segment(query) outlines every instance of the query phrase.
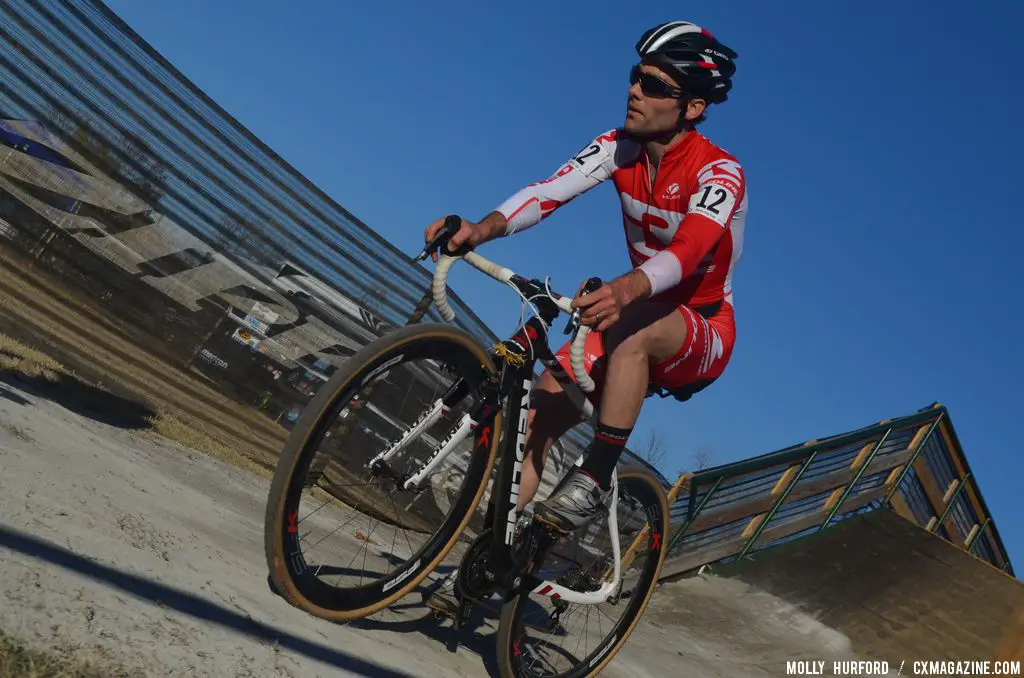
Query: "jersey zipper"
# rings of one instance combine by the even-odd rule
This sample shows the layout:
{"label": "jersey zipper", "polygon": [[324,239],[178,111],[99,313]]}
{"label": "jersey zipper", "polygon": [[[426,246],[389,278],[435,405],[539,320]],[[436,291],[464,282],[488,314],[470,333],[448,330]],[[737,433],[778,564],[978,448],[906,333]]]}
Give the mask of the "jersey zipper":
{"label": "jersey zipper", "polygon": [[652,168],[646,149],[644,151],[644,155],[647,168],[648,190],[648,197],[646,203],[646,207],[647,223],[650,224],[650,220],[649,216],[652,205],[656,182],[660,167],[660,163],[658,168]]}
{"label": "jersey zipper", "polygon": [[658,172],[658,168],[654,168],[653,169],[645,148],[645,160],[648,172],[647,176],[648,180],[649,195],[647,203],[649,208],[651,206],[651,202],[653,198],[655,184]]}

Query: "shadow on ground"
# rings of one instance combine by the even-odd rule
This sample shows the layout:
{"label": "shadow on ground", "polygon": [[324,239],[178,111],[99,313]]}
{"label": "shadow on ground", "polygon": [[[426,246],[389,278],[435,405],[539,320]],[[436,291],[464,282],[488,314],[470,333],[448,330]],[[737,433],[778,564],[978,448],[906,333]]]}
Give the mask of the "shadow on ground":
{"label": "shadow on ground", "polygon": [[[13,402],[19,405],[28,405],[32,403],[30,401],[19,394],[6,388],[0,387],[0,397]],[[0,372],[0,376],[4,373]]]}
{"label": "shadow on ground", "polygon": [[[429,593],[422,587],[409,594],[406,599],[414,602],[404,602],[391,606],[385,611],[371,617],[349,622],[348,626],[365,631],[384,630],[396,633],[416,633],[432,640],[443,646],[449,652],[454,653],[463,648],[481,657],[487,675],[495,677],[500,675],[496,657],[496,633],[485,623],[489,618],[496,627],[501,602],[496,598],[483,605],[475,605],[465,626],[459,630],[455,628],[451,619],[438,620],[434,618],[426,606],[419,601],[420,596]],[[418,615],[405,618],[405,612]]]}
{"label": "shadow on ground", "polygon": [[67,375],[59,374],[52,380],[39,376],[29,376],[23,373],[0,369],[0,395],[23,405],[30,403],[25,398],[2,387],[9,386],[33,396],[51,401],[77,414],[114,427],[125,429],[143,429],[151,427],[150,418],[156,415],[154,410],[145,404],[87,384]]}
{"label": "shadow on ground", "polygon": [[[421,585],[398,602],[369,617],[348,622],[347,626],[364,631],[383,630],[396,633],[416,633],[435,641],[453,654],[462,648],[480,656],[489,676],[499,676],[499,670],[495,659],[496,645],[496,635],[487,625],[488,620],[496,628],[501,606],[500,598],[495,597],[483,604],[475,604],[466,625],[459,629],[454,628],[451,618],[436,619],[424,602],[434,587]],[[361,570],[314,564],[310,566],[321,576],[353,576],[362,574]],[[453,565],[441,565],[433,571],[442,579],[455,569]],[[268,587],[276,596],[280,594],[268,575]],[[404,564],[404,559],[394,558],[394,564]]]}
{"label": "shadow on ground", "polygon": [[409,674],[387,668],[345,652],[300,637],[243,615],[238,612],[185,591],[92,561],[65,548],[16,529],[0,525],[0,546],[69,570],[116,588],[132,596],[229,629],[267,643],[273,643],[298,654],[371,678],[413,678]]}

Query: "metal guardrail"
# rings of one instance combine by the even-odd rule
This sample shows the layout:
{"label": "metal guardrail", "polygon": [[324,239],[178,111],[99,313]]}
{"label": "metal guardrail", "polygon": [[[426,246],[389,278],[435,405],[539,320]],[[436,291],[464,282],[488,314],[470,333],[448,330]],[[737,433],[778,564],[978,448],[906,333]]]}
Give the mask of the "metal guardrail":
{"label": "metal guardrail", "polygon": [[[43,123],[99,171],[83,173],[95,180],[106,174],[134,193],[133,214],[141,216],[153,210],[179,228],[204,241],[226,246],[246,260],[276,267],[289,258],[305,261],[330,284],[355,299],[371,288],[389,292],[377,300],[381,313],[398,325],[429,284],[429,274],[315,186],[198,89],[99,1],[11,0],[0,6],[0,69],[5,85],[1,103],[3,116]],[[473,331],[485,335],[487,330],[464,305],[460,310]],[[113,209],[126,206],[124,195],[106,203]]]}

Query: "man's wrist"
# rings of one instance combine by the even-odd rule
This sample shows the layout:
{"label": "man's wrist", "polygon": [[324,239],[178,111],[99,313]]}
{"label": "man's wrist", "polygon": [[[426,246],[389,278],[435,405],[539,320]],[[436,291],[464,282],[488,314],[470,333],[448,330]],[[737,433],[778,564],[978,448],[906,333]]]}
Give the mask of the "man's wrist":
{"label": "man's wrist", "polygon": [[504,215],[499,211],[493,211],[478,223],[481,237],[481,243],[489,241],[505,235],[507,231],[507,221]]}
{"label": "man's wrist", "polygon": [[636,269],[614,280],[612,284],[618,288],[623,307],[637,301],[641,301],[650,297],[652,290],[650,281],[644,272],[640,269]]}

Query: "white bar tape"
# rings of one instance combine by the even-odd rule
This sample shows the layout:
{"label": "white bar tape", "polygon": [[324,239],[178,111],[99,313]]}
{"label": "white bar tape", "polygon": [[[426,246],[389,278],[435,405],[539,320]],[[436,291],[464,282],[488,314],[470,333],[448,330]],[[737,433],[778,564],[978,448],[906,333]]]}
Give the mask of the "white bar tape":
{"label": "white bar tape", "polygon": [[560,309],[566,314],[571,316],[575,309],[571,306],[572,298],[563,296],[556,299],[556,303]]}
{"label": "white bar tape", "polygon": [[586,393],[590,393],[594,391],[595,387],[595,383],[586,372],[584,358],[584,347],[586,338],[592,329],[589,326],[581,325],[575,338],[570,348],[570,362],[572,370],[580,389]]}
{"label": "white bar tape", "polygon": [[446,255],[441,255],[435,268],[432,284],[432,292],[435,305],[442,316],[447,322],[451,322],[455,319],[455,314],[448,303],[446,293],[448,271],[457,259]]}
{"label": "white bar tape", "polygon": [[513,271],[505,267],[499,265],[484,258],[475,252],[468,252],[464,258],[466,262],[498,281],[507,283],[514,275]]}
{"label": "white bar tape", "polygon": [[[455,318],[455,314],[447,301],[446,289],[448,272],[458,258],[442,254],[435,268],[432,286],[432,292],[435,305],[445,320],[450,322]],[[595,384],[586,372],[584,361],[584,345],[591,328],[581,325],[570,351],[570,360],[573,373],[581,390],[587,393],[594,392]],[[468,263],[482,272],[499,281],[507,283],[515,275],[513,271],[488,260],[475,252],[469,252],[463,257]],[[556,299],[557,306],[567,314],[572,315],[571,298],[561,296]]]}

